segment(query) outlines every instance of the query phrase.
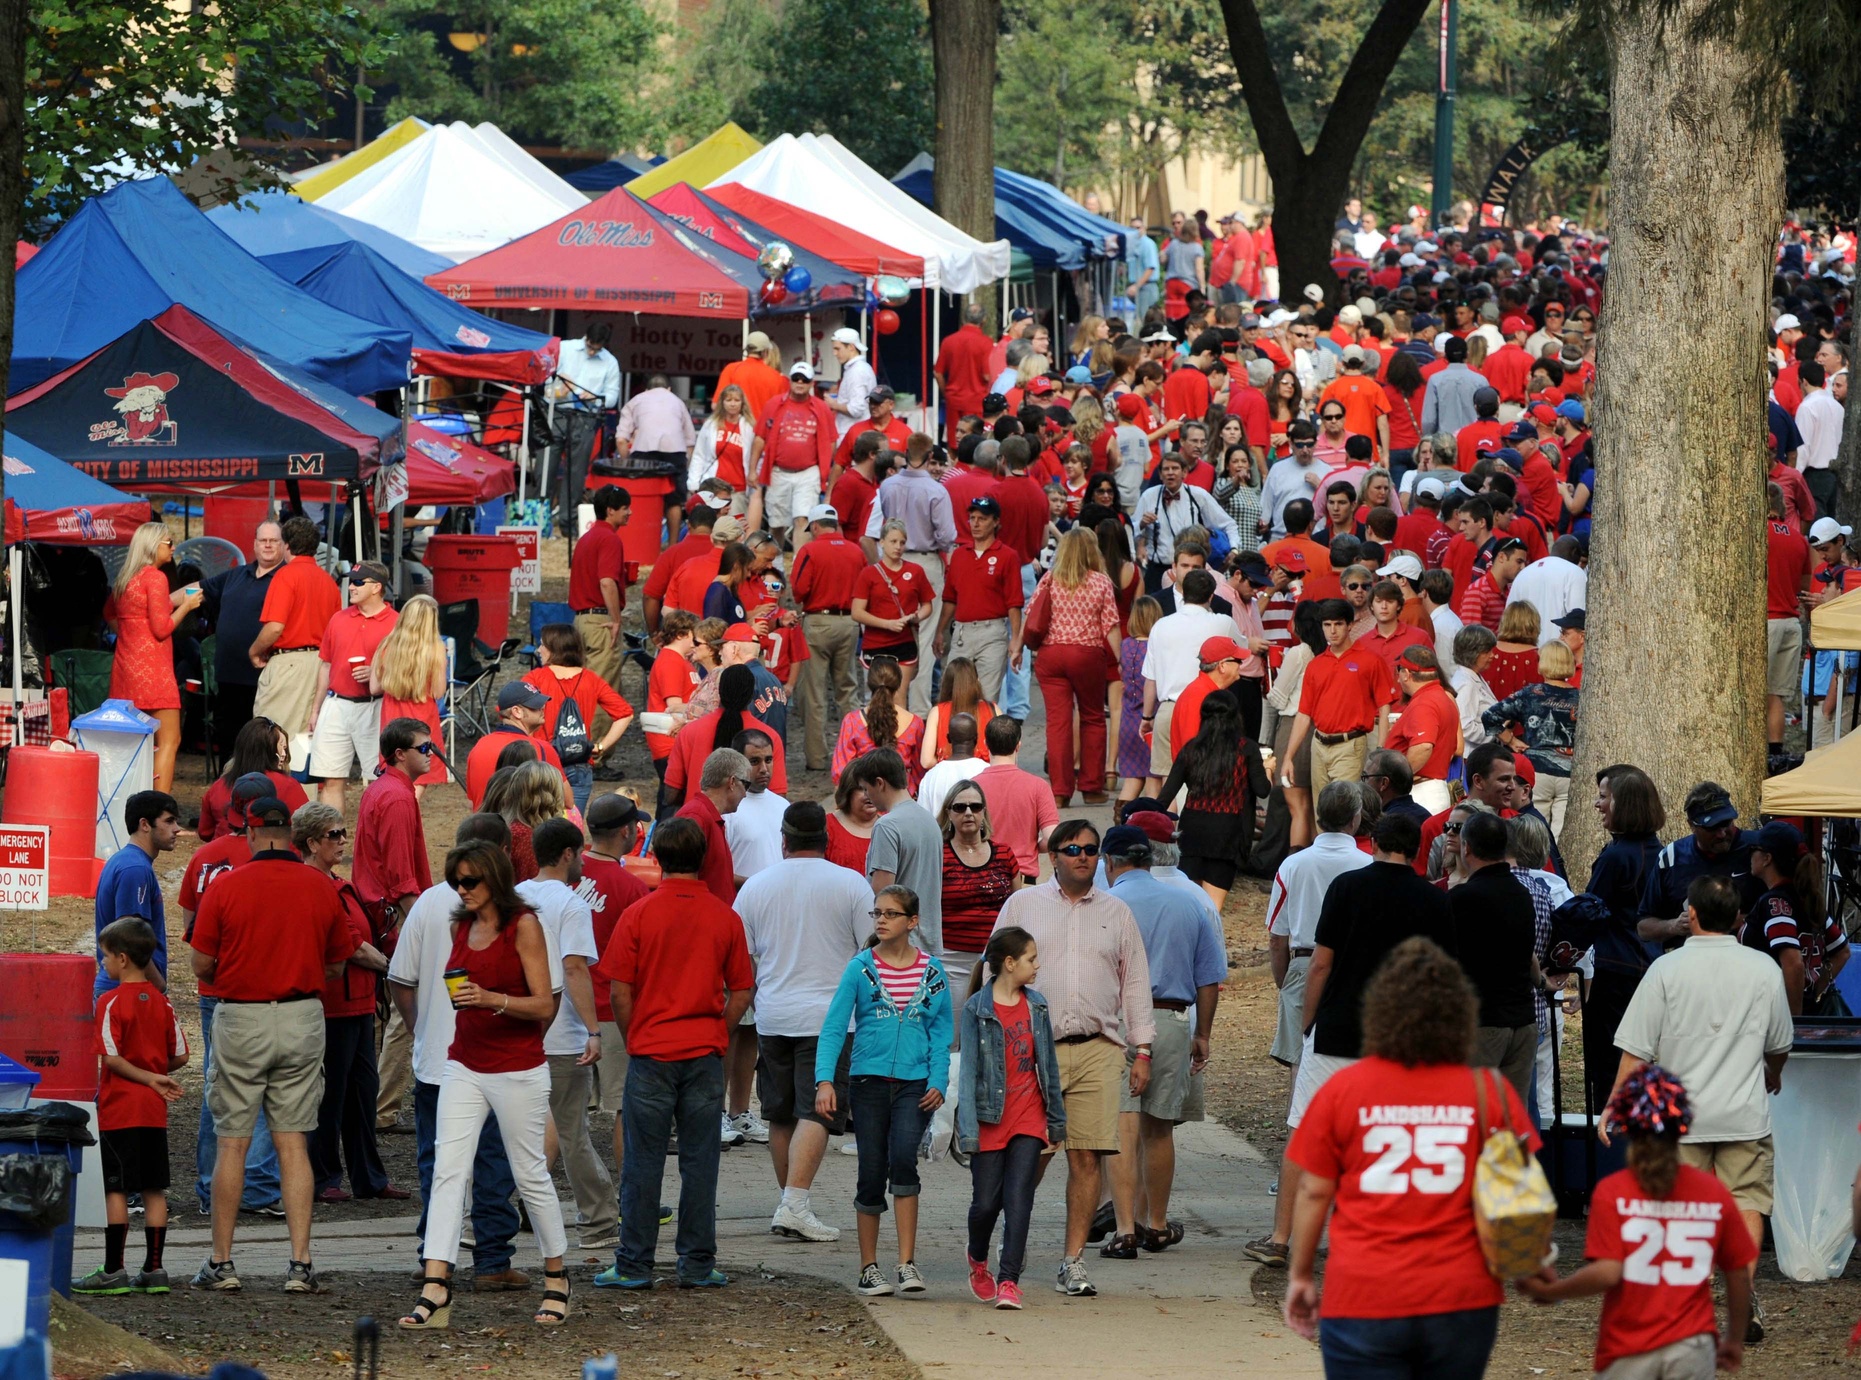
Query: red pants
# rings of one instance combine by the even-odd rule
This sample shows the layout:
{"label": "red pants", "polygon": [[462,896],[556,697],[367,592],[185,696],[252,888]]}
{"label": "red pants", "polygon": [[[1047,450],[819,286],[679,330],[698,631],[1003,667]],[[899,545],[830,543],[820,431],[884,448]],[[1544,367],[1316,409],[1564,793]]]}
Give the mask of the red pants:
{"label": "red pants", "polygon": [[1077,788],[1087,793],[1104,792],[1107,739],[1107,655],[1105,646],[1051,645],[1041,648],[1035,658],[1034,674],[1044,699],[1047,721],[1047,768],[1054,796],[1063,799],[1070,797],[1075,787],[1072,723],[1075,705],[1079,713],[1079,754],[1082,762]]}
{"label": "red pants", "polygon": [[957,426],[962,416],[967,414],[981,416],[983,395],[964,395],[960,397],[945,392],[942,399],[945,413],[945,442],[953,450],[957,443]]}

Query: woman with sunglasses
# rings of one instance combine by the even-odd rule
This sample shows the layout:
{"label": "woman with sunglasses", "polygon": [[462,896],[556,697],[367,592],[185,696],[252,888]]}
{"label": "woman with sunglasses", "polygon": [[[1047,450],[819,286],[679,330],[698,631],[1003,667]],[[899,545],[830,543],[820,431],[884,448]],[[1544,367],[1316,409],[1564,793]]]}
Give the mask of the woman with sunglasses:
{"label": "woman with sunglasses", "polygon": [[1305,402],[1297,374],[1291,368],[1280,368],[1272,377],[1266,389],[1269,433],[1269,464],[1290,454],[1289,427],[1292,422],[1305,415]]}
{"label": "woman with sunglasses", "polygon": [[204,599],[198,583],[171,592],[164,569],[173,563],[174,542],[163,523],[147,522],[135,529],[125,561],[113,585],[117,639],[111,670],[110,697],[129,700],[157,720],[154,748],[153,786],[156,791],[168,792],[172,786],[175,762],[180,743],[182,704],[174,667],[173,639],[175,631]]}
{"label": "woman with sunglasses", "polygon": [[210,842],[227,830],[232,804],[232,786],[241,776],[255,772],[264,774],[270,779],[276,795],[288,808],[295,810],[308,802],[308,797],[301,784],[287,774],[288,755],[283,731],[269,718],[253,717],[238,730],[225,770],[208,788],[202,799],[197,832],[201,843]]}
{"label": "woman with sunglasses", "polygon": [[[326,981],[322,996],[325,1038],[323,1097],[309,1145],[316,1202],[340,1203],[355,1198],[408,1199],[409,1191],[392,1187],[378,1151],[375,1118],[379,1085],[375,1046],[375,1024],[378,975],[387,972],[387,959],[374,944],[368,912],[352,883],[334,873],[347,841],[343,813],[320,802],[303,805],[292,816],[292,843],[307,864],[332,882],[341,900],[344,920],[358,948],[336,976]],[[353,1192],[341,1188],[345,1163]]]}
{"label": "woman with sunglasses", "polygon": [[560,966],[552,962],[541,924],[516,891],[507,853],[486,842],[473,841],[450,851],[443,875],[460,899],[451,921],[452,945],[445,976],[456,1015],[454,1036],[438,1092],[434,1170],[423,1256],[426,1274],[418,1303],[398,1324],[405,1331],[448,1328],[452,1294],[451,1278],[458,1254],[468,1178],[486,1116],[495,1114],[509,1162],[543,1257],[545,1289],[534,1320],[544,1326],[560,1325],[568,1316],[570,1289],[563,1258],[567,1243],[561,1209],[543,1151],[551,1082],[543,1049],[543,1031],[556,1014],[561,986]]}
{"label": "woman with sunglasses", "polygon": [[985,949],[1002,905],[1015,889],[1018,873],[1013,852],[994,840],[984,789],[972,780],[959,783],[946,796],[937,820],[945,841],[943,865],[943,961],[959,987],[965,984]]}

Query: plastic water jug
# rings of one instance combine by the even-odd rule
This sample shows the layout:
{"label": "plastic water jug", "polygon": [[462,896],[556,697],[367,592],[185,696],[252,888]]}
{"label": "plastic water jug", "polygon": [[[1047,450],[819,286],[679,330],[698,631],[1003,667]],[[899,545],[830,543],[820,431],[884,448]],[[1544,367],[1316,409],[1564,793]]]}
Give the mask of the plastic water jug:
{"label": "plastic water jug", "polygon": [[80,748],[97,754],[99,761],[96,826],[96,856],[108,859],[130,840],[123,819],[124,803],[135,793],[152,789],[153,767],[153,738],[158,720],[140,711],[128,700],[110,699],[96,710],[72,720],[73,739]]}

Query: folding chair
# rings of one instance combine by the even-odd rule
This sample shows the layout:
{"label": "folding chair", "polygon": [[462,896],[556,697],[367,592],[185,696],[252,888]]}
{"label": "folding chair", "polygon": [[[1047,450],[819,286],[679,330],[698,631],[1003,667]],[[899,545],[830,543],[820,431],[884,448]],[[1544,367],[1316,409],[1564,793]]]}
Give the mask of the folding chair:
{"label": "folding chair", "polygon": [[455,714],[476,735],[481,736],[491,730],[495,716],[490,701],[503,661],[519,644],[516,639],[508,639],[495,649],[477,637],[479,606],[475,600],[440,604],[439,609],[439,631],[442,638],[451,640],[454,650],[449,678],[449,690]]}
{"label": "folding chair", "polygon": [[105,651],[73,648],[54,653],[51,658],[54,683],[67,689],[69,713],[74,718],[100,708],[109,695],[114,653]]}
{"label": "folding chair", "polygon": [[204,737],[207,775],[210,781],[218,776],[221,764],[218,749],[214,714],[218,688],[215,660],[217,648],[217,634],[210,634],[201,640],[201,678],[200,683],[201,713],[201,725]]}
{"label": "folding chair", "polygon": [[573,624],[573,612],[569,603],[539,602],[529,604],[529,642],[518,649],[518,655],[526,659],[530,668],[534,669],[540,662],[537,655],[541,629],[552,624]]}

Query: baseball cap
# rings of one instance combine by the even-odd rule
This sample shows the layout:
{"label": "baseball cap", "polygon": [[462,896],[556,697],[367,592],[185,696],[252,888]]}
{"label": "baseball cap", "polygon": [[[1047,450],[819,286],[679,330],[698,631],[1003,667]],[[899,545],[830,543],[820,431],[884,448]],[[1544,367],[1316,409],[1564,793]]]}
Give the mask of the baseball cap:
{"label": "baseball cap", "polygon": [[1029,381],[1026,387],[1026,392],[1031,396],[1043,396],[1053,393],[1054,383],[1051,377],[1044,375],[1039,375]]}
{"label": "baseball cap", "polygon": [[291,819],[291,808],[273,794],[254,799],[246,806],[245,813],[248,826],[276,827],[289,826]]}
{"label": "baseball cap", "polygon": [[1235,567],[1236,572],[1254,586],[1264,586],[1270,583],[1270,571],[1264,560],[1256,554],[1250,554],[1241,560]]}
{"label": "baseball cap", "polygon": [[1070,384],[1089,384],[1092,379],[1091,370],[1085,365],[1074,365],[1069,368],[1065,375],[1065,381]]}
{"label": "baseball cap", "polygon": [[1251,329],[1259,329],[1263,324],[1263,320],[1257,313],[1246,313],[1241,317],[1240,328],[1244,330]]}
{"label": "baseball cap", "polygon": [[1853,528],[1839,523],[1835,518],[1823,517],[1812,524],[1808,534],[1811,542],[1819,545],[1852,535]]}
{"label": "baseball cap", "polygon": [[896,396],[895,390],[888,385],[880,384],[870,390],[868,397],[871,404],[883,401],[895,400]]}
{"label": "baseball cap", "polygon": [[758,635],[752,625],[746,622],[737,622],[729,625],[723,635],[723,641],[730,642],[755,642],[759,641]]}
{"label": "baseball cap", "polygon": [[248,802],[276,795],[277,791],[267,774],[263,772],[250,772],[242,775],[234,782],[231,793],[234,802]]}
{"label": "baseball cap", "polygon": [[745,338],[745,352],[765,353],[770,349],[773,343],[768,335],[760,331],[752,331]]}
{"label": "baseball cap", "polygon": [[1547,426],[1554,426],[1558,417],[1558,410],[1547,403],[1540,402],[1532,406],[1529,414],[1533,420]]}
{"label": "baseball cap", "polygon": [[1341,357],[1344,362],[1351,363],[1362,363],[1365,359],[1365,352],[1361,346],[1354,344],[1346,346],[1342,351]]}
{"label": "baseball cap", "polygon": [[607,833],[644,818],[644,814],[630,796],[617,792],[612,792],[592,799],[583,815],[590,832]]}
{"label": "baseball cap", "polygon": [[731,542],[741,542],[746,534],[745,526],[742,520],[731,516],[724,516],[716,520],[713,528],[712,537],[714,544],[722,545]]}
{"label": "baseball cap", "polygon": [[1524,440],[1528,441],[1536,439],[1537,432],[1535,427],[1530,420],[1522,418],[1504,433],[1506,439],[1515,441]]}
{"label": "baseball cap", "polygon": [[1557,404],[1555,411],[1561,417],[1580,423],[1586,421],[1586,412],[1583,404],[1575,399],[1568,399]]}
{"label": "baseball cap", "polygon": [[503,686],[499,692],[497,702],[498,710],[504,711],[517,707],[541,710],[549,703],[547,697],[534,686],[522,681],[512,681]]}
{"label": "baseball cap", "polygon": [[729,505],[730,499],[725,496],[713,493],[701,489],[691,494],[691,502],[702,505],[715,512],[723,512]]}
{"label": "baseball cap", "polygon": [[1018,307],[1010,311],[1010,323],[1014,323],[1034,318],[1034,312],[1028,308]]}
{"label": "baseball cap", "polygon": [[392,587],[392,576],[388,569],[378,562],[364,561],[352,565],[349,572],[350,583],[373,582],[380,584],[385,589]]}
{"label": "baseball cap", "polygon": [[983,495],[971,499],[966,507],[968,512],[978,512],[999,517],[1002,511],[999,503],[994,497]]}
{"label": "baseball cap", "polygon": [[1108,830],[1101,843],[1101,855],[1118,858],[1139,858],[1148,857],[1151,851],[1151,839],[1141,829],[1128,825],[1119,825]]}
{"label": "baseball cap", "polygon": [[1301,550],[1292,549],[1281,553],[1276,562],[1277,567],[1293,574],[1305,574],[1308,568],[1306,557]]}
{"label": "baseball cap", "polygon": [[1521,453],[1513,447],[1507,446],[1488,452],[1495,461],[1506,465],[1516,472],[1521,468],[1523,461]]}
{"label": "baseball cap", "polygon": [[1167,328],[1160,328],[1148,335],[1141,337],[1144,343],[1175,343],[1176,338]]}
{"label": "baseball cap", "polygon": [[1347,304],[1339,308],[1337,315],[1338,322],[1345,325],[1360,325],[1362,321],[1362,313],[1355,304]]}
{"label": "baseball cap", "polygon": [[808,513],[809,523],[824,522],[839,523],[839,512],[830,504],[822,503],[812,506]]}
{"label": "baseball cap", "polygon": [[1582,608],[1573,608],[1560,617],[1552,620],[1553,625],[1568,630],[1586,631],[1586,610]]}
{"label": "baseball cap", "polygon": [[1776,862],[1791,863],[1804,851],[1805,843],[1802,833],[1793,825],[1783,820],[1775,820],[1759,828],[1753,848],[1771,855]]}
{"label": "baseball cap", "polygon": [[1518,315],[1513,315],[1505,318],[1501,325],[1502,333],[1509,336],[1515,333],[1523,333],[1530,334],[1534,328],[1530,318]]}
{"label": "baseball cap", "polygon": [[1411,326],[1414,331],[1428,328],[1438,328],[1440,321],[1430,313],[1417,313],[1411,319]]}
{"label": "baseball cap", "polygon": [[1143,401],[1136,393],[1127,392],[1117,396],[1116,408],[1120,417],[1127,419],[1132,419],[1138,416],[1144,409],[1145,405]]}
{"label": "baseball cap", "polygon": [[1248,655],[1247,651],[1231,638],[1220,636],[1214,636],[1206,639],[1200,646],[1198,655],[1201,662],[1205,664],[1211,664],[1230,659],[1243,659]]}
{"label": "baseball cap", "polygon": [[1421,561],[1414,555],[1407,553],[1398,555],[1387,564],[1377,569],[1376,574],[1384,577],[1399,575],[1414,581],[1420,579],[1424,573]]}
{"label": "baseball cap", "polygon": [[1307,300],[1317,304],[1323,304],[1325,296],[1323,289],[1316,284],[1308,284],[1302,290],[1302,296]]}
{"label": "baseball cap", "polygon": [[856,346],[862,346],[863,342],[858,332],[850,327],[842,327],[835,330],[831,335],[830,339],[834,343]]}
{"label": "baseball cap", "polygon": [[[1175,836],[1176,822],[1169,814],[1157,809],[1149,809],[1141,811],[1127,811],[1124,825],[1137,829],[1151,842],[1172,842]],[[1154,805],[1156,801],[1146,801]]]}
{"label": "baseball cap", "polygon": [[1726,793],[1721,791],[1708,796],[1688,812],[1689,823],[1695,827],[1716,828],[1732,822],[1738,818],[1739,812]]}
{"label": "baseball cap", "polygon": [[1801,323],[1798,317],[1791,313],[1784,313],[1778,317],[1774,325],[1774,330],[1779,333],[1793,329],[1801,330]]}
{"label": "baseball cap", "polygon": [[1421,266],[1423,261],[1418,255],[1412,252],[1407,252],[1400,255],[1399,266],[1405,268],[1412,268]]}
{"label": "baseball cap", "polygon": [[790,379],[799,377],[812,381],[815,377],[813,366],[806,361],[797,360],[789,367],[787,374]]}

